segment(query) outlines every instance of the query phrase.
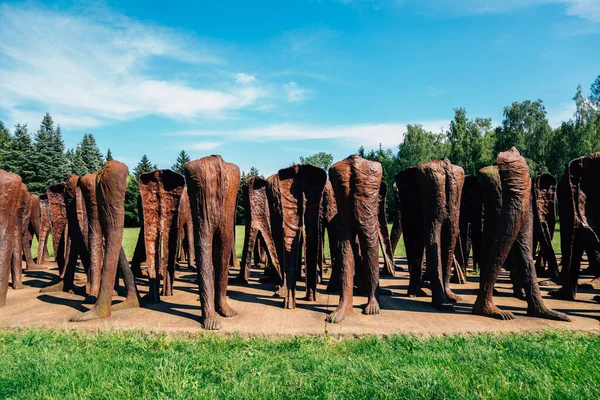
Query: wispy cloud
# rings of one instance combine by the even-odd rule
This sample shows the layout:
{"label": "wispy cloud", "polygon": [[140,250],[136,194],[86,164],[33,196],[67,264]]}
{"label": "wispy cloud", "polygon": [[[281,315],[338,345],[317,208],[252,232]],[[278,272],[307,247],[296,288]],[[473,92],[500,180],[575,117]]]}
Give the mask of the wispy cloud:
{"label": "wispy cloud", "polygon": [[565,102],[555,107],[551,107],[547,109],[547,115],[549,123],[551,127],[555,128],[559,127],[562,123],[572,119],[576,111],[576,106],[574,102]]}
{"label": "wispy cloud", "polygon": [[302,88],[295,82],[292,81],[283,85],[283,87],[286,97],[286,102],[300,102],[306,99],[310,95],[311,91],[307,89]]}
{"label": "wispy cloud", "polygon": [[0,5],[0,108],[15,122],[34,122],[20,119],[36,113],[36,123],[42,112],[49,111],[58,116],[65,125],[85,127],[150,115],[159,115],[172,118],[218,117],[224,113],[254,106],[267,92],[255,83],[255,76],[239,72],[231,81],[218,84],[191,82],[165,77],[160,67],[162,62],[176,62],[184,68],[212,70],[225,63],[218,48],[209,45],[202,39],[163,27],[144,24],[121,15],[102,11],[103,14],[57,12],[46,8],[29,5],[22,6]]}
{"label": "wispy cloud", "polygon": [[220,146],[223,142],[203,141],[205,142],[201,142],[193,143],[190,145],[188,147],[194,150],[200,150],[198,151],[207,150],[211,150],[215,149]]}
{"label": "wispy cloud", "polygon": [[[376,147],[380,144],[384,147],[393,147],[401,143],[406,132],[406,123],[396,123],[367,124],[345,125],[337,125],[325,126],[288,123],[276,124],[236,130],[194,130],[175,133],[170,135],[179,136],[196,136],[226,138],[232,140],[242,138],[253,141],[289,141],[333,139],[342,141],[347,145],[353,146],[360,145],[367,147]],[[446,129],[449,124],[449,120],[432,120],[413,123],[422,125],[425,129],[435,132]]]}

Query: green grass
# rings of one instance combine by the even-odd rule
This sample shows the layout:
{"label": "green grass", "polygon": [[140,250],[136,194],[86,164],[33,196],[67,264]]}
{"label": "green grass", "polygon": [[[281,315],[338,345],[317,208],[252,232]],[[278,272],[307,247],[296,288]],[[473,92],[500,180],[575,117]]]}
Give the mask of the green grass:
{"label": "green grass", "polygon": [[[139,233],[139,228],[125,228],[123,238],[123,247],[128,257],[131,258],[133,254]],[[236,228],[236,252],[238,257],[242,257],[242,253],[244,238],[244,226],[237,225]],[[560,225],[557,223],[555,234],[553,238],[553,247],[556,253],[560,255]],[[406,256],[403,238],[401,238],[398,243],[395,253],[395,257],[402,257]],[[330,258],[329,243],[327,235],[325,236],[325,257]],[[34,256],[37,254],[37,240],[34,239],[32,249]],[[49,250],[51,257],[53,257],[52,244],[52,240],[50,236],[49,241]],[[391,224],[387,227],[391,230]]]}
{"label": "green grass", "polygon": [[336,339],[327,336],[268,338],[209,335],[199,335],[190,337],[108,331],[98,333],[30,329],[0,331],[0,399],[61,399],[187,398],[282,399],[291,398],[356,399],[360,398],[421,399],[600,399],[600,339],[599,335],[571,332],[549,332],[541,334],[517,334],[431,337],[397,336]]}

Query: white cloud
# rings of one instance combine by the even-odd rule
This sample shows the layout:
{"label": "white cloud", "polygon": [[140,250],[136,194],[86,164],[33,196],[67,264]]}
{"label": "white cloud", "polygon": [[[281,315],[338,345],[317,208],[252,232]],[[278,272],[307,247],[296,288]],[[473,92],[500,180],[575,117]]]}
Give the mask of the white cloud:
{"label": "white cloud", "polygon": [[[45,111],[50,111],[59,123],[73,127],[87,127],[149,115],[159,115],[172,118],[218,117],[225,113],[254,105],[266,92],[255,85],[241,86],[223,84],[219,87],[211,87],[174,78],[166,78],[160,63],[166,61],[179,63],[184,68],[204,69],[209,74],[225,62],[217,55],[220,51],[207,45],[199,38],[191,37],[181,32],[141,23],[118,14],[61,13],[40,7],[0,5],[0,106],[13,122],[38,122]],[[254,76],[238,73],[236,80],[252,81]],[[19,119],[33,114],[37,115],[34,120]]]}
{"label": "white cloud", "polygon": [[218,147],[223,143],[219,142],[205,141],[206,142],[202,142],[194,143],[188,146],[190,149],[202,151],[207,150],[212,150]]}
{"label": "white cloud", "polygon": [[[245,140],[264,141],[318,140],[331,139],[338,139],[351,146],[362,145],[368,148],[374,148],[380,145],[387,148],[396,146],[403,140],[407,123],[358,124],[354,125],[334,125],[328,126],[308,125],[289,123],[284,123],[250,128],[225,131],[197,130],[175,133],[174,136],[198,136],[227,138],[231,140],[241,138]],[[439,133],[441,129],[446,129],[449,124],[449,120],[432,120],[413,123],[423,125],[424,129]]]}
{"label": "white cloud", "polygon": [[572,119],[576,111],[576,104],[573,102],[565,102],[555,107],[551,107],[547,108],[547,115],[548,121],[551,127],[555,128],[559,127],[562,123]]}
{"label": "white cloud", "polygon": [[257,80],[255,76],[249,74],[243,73],[237,73],[235,76],[236,82],[242,84],[246,84],[254,82]]}
{"label": "white cloud", "polygon": [[302,88],[295,82],[292,81],[283,85],[283,87],[286,97],[286,102],[300,102],[306,99],[310,95],[311,91],[307,89]]}

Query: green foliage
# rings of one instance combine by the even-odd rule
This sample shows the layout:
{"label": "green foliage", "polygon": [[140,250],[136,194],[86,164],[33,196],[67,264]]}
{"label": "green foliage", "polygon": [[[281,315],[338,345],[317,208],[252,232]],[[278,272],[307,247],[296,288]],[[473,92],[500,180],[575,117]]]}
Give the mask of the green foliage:
{"label": "green foliage", "polygon": [[104,158],[99,148],[98,147],[95,139],[91,133],[85,133],[83,138],[80,144],[79,144],[81,156],[84,166],[85,164],[86,173],[90,173],[95,172],[101,169],[104,163]]}
{"label": "green foliage", "polygon": [[141,224],[140,216],[141,204],[141,198],[139,192],[139,185],[138,180],[140,175],[147,172],[150,172],[157,169],[157,166],[150,161],[148,157],[144,154],[139,162],[134,169],[133,174],[129,174],[127,183],[127,187],[125,201],[125,227],[139,227]]}
{"label": "green foliage", "polygon": [[11,139],[10,131],[5,127],[4,123],[0,120],[0,165],[2,165],[3,161],[4,153],[6,149],[6,145],[7,146]]}
{"label": "green foliage", "polygon": [[15,134],[9,141],[5,143],[3,150],[3,155],[2,168],[10,172],[18,174],[22,177],[24,183],[27,185],[33,180],[35,175],[34,166],[32,163],[33,144],[27,126],[27,125],[15,125]]}
{"label": "green foliage", "polygon": [[325,334],[317,336],[249,337],[238,335],[180,335],[109,330],[97,332],[47,329],[1,330],[0,338],[0,398],[23,399],[111,398],[285,399],[306,398],[351,399],[590,399],[600,398],[600,363],[600,336],[591,333],[560,331],[537,333],[431,336],[395,335],[381,338],[376,336],[336,338]]}
{"label": "green foliage", "polygon": [[108,148],[107,153],[105,159],[106,162],[114,160],[113,155],[112,157],[112,153],[110,149],[111,148]]}
{"label": "green foliage", "polygon": [[144,154],[139,162],[134,169],[134,175],[136,179],[139,179],[139,176],[144,173],[150,172],[156,170],[157,168],[156,164],[152,164],[146,154]]}
{"label": "green foliage", "polygon": [[307,157],[299,156],[299,164],[308,164],[323,168],[326,172],[333,163],[333,155],[325,152],[320,152]]}
{"label": "green foliage", "polygon": [[35,169],[35,174],[32,180],[28,186],[30,192],[39,194],[44,192],[48,186],[64,181],[69,176],[69,164],[66,159],[64,144],[60,127],[54,128],[54,123],[49,113],[46,113],[41,123],[40,128],[35,135],[31,160]]}
{"label": "green foliage", "polygon": [[184,175],[185,169],[185,165],[192,160],[185,150],[182,150],[178,155],[177,159],[175,163],[170,169],[183,175]]}
{"label": "green foliage", "polygon": [[235,219],[237,225],[245,225],[245,215],[243,197],[243,186],[246,179],[253,176],[259,176],[264,178],[254,166],[251,167],[248,173],[242,171],[241,176],[240,182],[238,190],[238,194],[236,210]]}
{"label": "green foliage", "polygon": [[476,118],[475,120],[468,120],[465,108],[459,108],[455,110],[455,117],[450,123],[450,127],[446,134],[448,142],[449,150],[448,158],[455,164],[461,166],[464,170],[466,174],[475,175],[479,169],[485,166],[493,164],[492,151],[490,147],[493,143],[490,139],[493,134],[491,119]]}

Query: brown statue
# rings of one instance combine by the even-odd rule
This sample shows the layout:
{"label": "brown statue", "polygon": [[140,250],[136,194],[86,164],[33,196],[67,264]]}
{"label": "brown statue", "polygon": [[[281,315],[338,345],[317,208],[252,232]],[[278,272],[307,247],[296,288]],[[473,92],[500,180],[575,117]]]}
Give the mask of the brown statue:
{"label": "brown statue", "polygon": [[25,184],[21,184],[21,188],[16,211],[12,217],[15,219],[14,238],[11,265],[12,288],[17,290],[23,288],[22,277],[22,261],[24,241],[28,239],[27,235],[30,217],[31,203],[31,198],[28,190]]}
{"label": "brown statue", "polygon": [[55,185],[48,187],[46,191],[50,212],[51,230],[55,262],[58,264],[59,272],[62,276],[66,265],[67,245],[68,239],[66,230],[67,226],[67,218],[64,195],[65,183],[60,183]]}
{"label": "brown statue", "polygon": [[178,221],[178,247],[179,245],[178,253],[182,260],[187,258],[188,268],[195,270],[195,260],[193,232],[193,224],[187,187],[185,187],[182,192],[179,206]]}
{"label": "brown statue", "polygon": [[554,297],[567,300],[575,300],[583,252],[587,253],[591,265],[598,265],[598,251],[600,247],[600,209],[598,205],[600,200],[599,178],[600,172],[600,152],[579,158],[569,162],[558,188],[561,231],[562,268],[561,275],[563,285],[560,289],[549,293]]}
{"label": "brown statue", "polygon": [[327,178],[325,171],[321,168],[310,165],[295,165],[278,171],[283,216],[284,252],[283,263],[285,267],[285,279],[286,293],[284,303],[284,308],[293,309],[296,305],[295,293],[297,280],[301,267],[302,245],[305,242],[306,294],[305,300],[310,301],[316,301],[317,274],[320,245],[320,222],[322,198]]}
{"label": "brown statue", "polygon": [[379,226],[379,239],[384,261],[384,266],[382,272],[383,275],[391,276],[395,276],[395,269],[392,246],[390,239],[390,235],[388,230],[386,214],[386,200],[388,188],[386,183],[382,181],[380,186],[379,197],[379,210],[378,214]]}
{"label": "brown statue", "polygon": [[[267,198],[269,205],[270,224],[274,243],[281,270],[284,274],[285,269],[284,264],[284,244],[283,221],[283,212],[280,188],[278,174],[273,174],[267,178],[268,185]],[[283,279],[279,282],[275,296],[281,297],[285,296],[284,285]]]}
{"label": "brown statue", "polygon": [[479,183],[477,176],[469,175],[465,176],[461,199],[459,224],[460,238],[456,259],[463,271],[467,271],[469,255],[473,250],[473,268],[480,266],[482,226],[482,203],[480,195]]}
{"label": "brown statue", "polygon": [[133,307],[139,307],[139,301],[133,275],[121,246],[123,234],[125,209],[124,208],[128,169],[126,165],[117,161],[111,160],[106,163],[96,176],[96,197],[99,219],[103,237],[104,249],[100,282],[100,287],[97,299],[92,309],[72,318],[71,322],[84,321],[108,317],[111,315],[111,304],[118,270],[122,274],[127,292],[126,300],[112,307],[113,311]]}
{"label": "brown statue", "polygon": [[398,190],[396,182],[394,182],[393,187],[394,199],[396,203],[396,207],[394,211],[393,216],[392,227],[390,233],[390,241],[392,248],[392,254],[396,252],[397,245],[402,234],[401,214],[400,210],[397,206],[399,203],[398,194]]}
{"label": "brown statue", "polygon": [[[533,242],[534,257],[539,243],[540,250],[535,263],[537,276],[545,275],[554,278],[558,277],[559,271],[556,257],[552,244],[556,222],[556,179],[551,175],[546,173],[538,175],[533,182],[533,190],[532,195],[534,219]],[[548,269],[547,274],[544,267],[548,263]]]}
{"label": "brown statue", "polygon": [[188,185],[188,191],[194,226],[194,241],[200,298],[204,328],[210,330],[220,329],[220,324],[217,319],[217,313],[225,317],[233,317],[238,313],[227,304],[228,269],[234,238],[234,224],[237,195],[240,179],[240,171],[236,165],[226,162],[219,156],[209,156],[201,159],[192,161],[185,165],[185,178]]}
{"label": "brown statue", "polygon": [[[357,271],[357,275],[362,274],[368,301],[363,313],[368,315],[379,314],[379,305],[375,296],[379,283],[378,247],[379,223],[378,219],[379,209],[379,192],[382,175],[382,167],[380,163],[366,160],[355,154],[335,164],[329,169],[329,176],[335,195],[340,221],[341,290],[340,300],[337,309],[327,317],[328,321],[334,323],[341,322],[353,308],[353,292],[355,269],[355,263],[362,265],[362,271]],[[357,243],[361,246],[359,255]]]}
{"label": "brown statue", "polygon": [[454,252],[459,234],[459,219],[461,196],[464,179],[464,172],[462,168],[451,164],[449,160],[443,159],[429,162],[418,167],[416,173],[422,203],[426,256],[427,274],[431,282],[432,300],[435,307],[443,311],[454,311],[454,304],[462,299],[450,290],[450,281],[454,259]]}
{"label": "brown statue", "polygon": [[398,173],[395,177],[395,185],[397,188],[397,208],[400,214],[403,238],[405,246],[409,273],[410,275],[408,291],[408,297],[421,297],[426,295],[421,286],[421,280],[423,272],[423,259],[425,247],[424,236],[423,212],[417,179],[417,167],[412,167]]}
{"label": "brown statue", "polygon": [[500,310],[493,302],[493,289],[500,270],[509,253],[513,253],[511,261],[513,268],[517,269],[520,279],[524,286],[528,305],[527,314],[531,316],[549,319],[570,321],[566,315],[552,310],[546,307],[541,296],[533,263],[532,252],[533,217],[531,195],[531,180],[527,163],[514,147],[509,150],[498,155],[497,163],[502,187],[502,206],[499,220],[493,240],[485,261],[485,266],[482,271],[479,293],[472,313],[504,320],[514,319],[514,315],[510,312]]}
{"label": "brown statue", "polygon": [[98,214],[98,205],[96,195],[96,185],[97,173],[95,172],[82,177],[79,183],[80,188],[85,206],[88,221],[87,230],[87,244],[89,255],[89,268],[87,286],[87,296],[86,303],[93,304],[96,300],[99,292],[103,258],[103,236]]}
{"label": "brown statue", "polygon": [[250,256],[254,251],[255,258],[260,258],[260,253],[264,248],[269,263],[277,272],[278,281],[283,280],[283,275],[273,237],[271,226],[271,220],[269,202],[267,194],[269,187],[268,181],[258,176],[253,176],[246,179],[243,186],[243,199],[245,207],[245,232],[244,245],[240,273],[237,280],[243,283],[247,283],[250,275],[250,265],[251,261]]}
{"label": "brown statue", "polygon": [[0,169],[0,308],[6,304],[9,277],[11,269],[11,262],[13,255],[13,248],[15,236],[16,219],[16,215],[22,190],[21,191],[22,180],[20,176]]}
{"label": "brown statue", "polygon": [[159,292],[161,276],[163,281],[162,296],[173,296],[172,290],[175,275],[175,261],[177,246],[178,224],[177,224],[181,194],[185,185],[184,176],[167,169],[140,174],[139,185],[144,215],[144,235],[146,254],[146,262],[150,285],[149,299],[152,303],[160,301]]}
{"label": "brown statue", "polygon": [[37,236],[39,243],[40,221],[40,211],[39,196],[35,195],[30,195],[30,208],[29,213],[30,217],[23,241],[23,253],[26,264],[26,269],[29,270],[42,269],[43,267],[37,266],[32,256],[31,246],[34,235]]}
{"label": "brown statue", "polygon": [[51,231],[52,224],[51,211],[47,194],[43,194],[39,196],[40,214],[40,227],[38,239],[38,248],[37,261],[38,265],[42,265],[46,263],[48,258],[47,242]]}
{"label": "brown statue", "polygon": [[340,217],[338,213],[337,204],[335,200],[335,195],[330,181],[327,180],[323,195],[322,214],[322,234],[324,237],[324,230],[327,229],[331,259],[331,274],[326,291],[329,292],[340,292],[341,288],[341,268],[340,245],[340,238],[339,238],[341,226],[339,221]]}

